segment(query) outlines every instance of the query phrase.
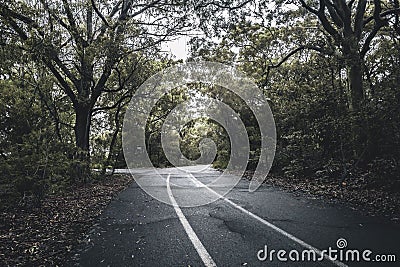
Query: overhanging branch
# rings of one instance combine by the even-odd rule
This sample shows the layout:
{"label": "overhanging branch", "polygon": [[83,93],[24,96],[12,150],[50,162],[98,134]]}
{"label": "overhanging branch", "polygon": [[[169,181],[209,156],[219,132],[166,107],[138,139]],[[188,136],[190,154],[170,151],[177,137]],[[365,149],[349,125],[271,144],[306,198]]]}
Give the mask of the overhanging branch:
{"label": "overhanging branch", "polygon": [[305,46],[300,46],[290,52],[280,60],[277,64],[269,65],[267,66],[267,70],[263,73],[267,76],[266,77],[264,85],[266,85],[271,69],[280,67],[281,65],[287,61],[290,57],[294,55],[300,51],[305,50],[313,50],[318,52],[322,54],[328,55],[332,55],[334,53],[331,51],[329,51],[320,47],[307,45],[303,45]]}

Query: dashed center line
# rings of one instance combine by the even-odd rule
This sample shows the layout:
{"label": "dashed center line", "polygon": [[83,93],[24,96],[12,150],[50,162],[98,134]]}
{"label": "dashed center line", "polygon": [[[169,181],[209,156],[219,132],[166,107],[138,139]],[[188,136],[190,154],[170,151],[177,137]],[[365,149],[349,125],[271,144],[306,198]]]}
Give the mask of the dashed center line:
{"label": "dashed center line", "polygon": [[170,178],[171,174],[168,174],[167,181],[166,180],[167,185],[167,189],[168,195],[176,213],[180,221],[184,228],[184,229],[192,243],[203,262],[206,267],[212,267],[217,266],[216,264],[194,231],[184,215],[182,211],[178,205],[172,193],[172,191],[170,185]]}

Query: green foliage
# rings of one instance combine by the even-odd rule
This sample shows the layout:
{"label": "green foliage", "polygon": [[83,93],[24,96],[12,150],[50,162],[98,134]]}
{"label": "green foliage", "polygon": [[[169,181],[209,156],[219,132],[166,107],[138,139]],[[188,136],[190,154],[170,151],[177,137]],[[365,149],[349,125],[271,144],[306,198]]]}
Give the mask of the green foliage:
{"label": "green foliage", "polygon": [[[400,78],[399,67],[399,46],[398,37],[385,33],[379,33],[373,48],[367,55],[363,67],[365,71],[363,77],[364,99],[359,110],[355,111],[351,107],[352,102],[345,65],[340,55],[325,55],[313,50],[300,50],[276,68],[267,67],[278,63],[287,54],[306,40],[311,43],[318,42],[318,36],[310,33],[312,29],[306,26],[309,20],[291,21],[289,26],[270,27],[248,22],[234,25],[220,43],[213,44],[209,39],[199,39],[193,42],[193,58],[197,57],[224,62],[235,59],[236,65],[256,81],[267,97],[271,99],[270,103],[275,119],[278,137],[276,155],[272,171],[287,178],[306,177],[313,177],[317,179],[336,179],[340,180],[364,177],[369,180],[376,181],[377,185],[398,188],[400,183],[398,176],[400,158],[398,152],[400,148],[399,87]],[[246,118],[249,141],[255,142],[260,140],[259,132],[251,130],[251,126],[257,128],[257,123],[253,120]],[[252,149],[248,168],[255,169],[258,157]],[[329,46],[329,39],[323,41]]]}
{"label": "green foliage", "polygon": [[[387,22],[376,25],[381,31],[372,31],[377,16],[361,27],[359,34],[344,31],[333,21],[323,22],[302,8],[286,8],[287,1],[275,1],[275,9],[273,14],[267,1],[257,3],[257,13],[244,3],[240,8],[230,8],[229,17],[223,6],[229,3],[205,4],[200,9],[195,1],[166,7],[164,2],[151,3],[147,8],[135,4],[126,9],[112,1],[99,2],[96,13],[90,2],[70,3],[66,0],[61,6],[54,2],[42,1],[39,8],[29,1],[19,1],[14,5],[5,1],[0,11],[0,120],[3,126],[0,130],[0,192],[5,199],[32,197],[38,199],[48,192],[57,192],[73,183],[86,181],[81,169],[98,168],[105,172],[106,168],[125,167],[121,144],[121,130],[126,107],[138,87],[151,75],[173,64],[160,53],[159,43],[188,29],[193,21],[199,21],[199,26],[210,36],[191,39],[191,58],[234,64],[256,82],[268,98],[275,117],[278,139],[273,171],[287,177],[313,176],[317,179],[345,179],[357,176],[398,189],[400,185],[399,173],[400,129],[400,49],[398,31],[398,19],[387,19],[395,13],[383,14]],[[256,167],[260,153],[260,129],[254,115],[240,98],[230,91],[207,84],[191,84],[184,88],[177,88],[159,100],[153,109],[146,127],[146,149],[156,167],[170,166],[161,145],[161,128],[167,116],[177,105],[186,101],[204,105],[199,96],[218,99],[232,108],[244,123],[249,136],[250,150],[249,170]],[[223,128],[213,120],[199,119],[182,126],[179,130],[181,137],[179,145],[184,155],[193,160],[200,156],[199,143],[205,137],[212,139],[218,148],[213,167],[225,168],[229,161],[231,150],[229,137]],[[368,4],[364,17],[371,15],[375,1]],[[347,22],[356,19],[355,12],[359,5],[354,5]],[[330,33],[327,24],[332,24],[337,34]],[[381,11],[386,12],[391,5],[385,5]],[[193,14],[191,4],[197,7]],[[138,107],[144,103],[136,100]],[[98,12],[107,12],[100,17]],[[127,14],[138,14],[134,18]]]}
{"label": "green foliage", "polygon": [[[47,111],[43,109],[42,104],[38,99],[38,93],[31,87],[26,84],[9,79],[0,81],[0,114],[3,125],[0,131],[0,146],[1,150],[0,165],[0,188],[3,199],[7,197],[10,202],[23,199],[23,205],[28,203],[27,198],[31,199],[29,203],[37,203],[47,192],[57,192],[69,185],[72,178],[72,163],[73,147],[60,141],[57,136],[54,123]],[[6,205],[11,203],[1,202]]]}

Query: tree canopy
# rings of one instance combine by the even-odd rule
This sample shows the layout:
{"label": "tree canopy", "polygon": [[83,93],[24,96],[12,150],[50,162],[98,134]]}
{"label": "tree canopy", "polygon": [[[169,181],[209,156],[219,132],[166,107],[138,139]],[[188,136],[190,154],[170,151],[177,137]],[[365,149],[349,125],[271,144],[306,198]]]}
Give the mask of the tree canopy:
{"label": "tree canopy", "polygon": [[[33,194],[37,196],[93,179],[92,169],[101,169],[100,175],[105,175],[108,168],[126,167],[121,146],[122,124],[127,106],[138,87],[153,74],[179,63],[162,51],[161,45],[182,35],[190,37],[190,53],[187,61],[209,60],[236,66],[254,80],[267,98],[274,114],[278,132],[277,153],[272,171],[282,177],[311,177],[317,179],[364,179],[396,189],[400,183],[397,174],[399,163],[399,117],[400,47],[399,4],[397,0],[389,1],[380,0],[256,1],[161,1],[97,0],[65,1],[39,0],[11,1],[1,0],[0,5],[0,68],[1,120],[3,125],[0,136],[1,150],[1,184],[6,196]],[[229,90],[208,84],[191,84],[184,88],[177,88],[162,98],[153,109],[146,127],[146,149],[155,166],[171,166],[160,145],[162,124],[171,110],[182,102],[191,101],[197,105],[205,105],[206,99],[215,98],[231,106],[245,124],[251,148],[248,169],[255,169],[260,153],[260,127],[254,115],[240,98]],[[215,120],[199,119],[182,126],[180,148],[188,159],[199,158],[201,140],[206,137],[215,141],[218,150],[214,166],[220,168],[226,167],[231,154],[231,144],[225,130]]]}

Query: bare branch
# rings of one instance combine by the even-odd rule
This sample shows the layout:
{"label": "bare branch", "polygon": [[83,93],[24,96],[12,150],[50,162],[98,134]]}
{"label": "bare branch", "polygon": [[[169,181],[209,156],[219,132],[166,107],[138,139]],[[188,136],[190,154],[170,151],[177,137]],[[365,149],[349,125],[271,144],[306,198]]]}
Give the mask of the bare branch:
{"label": "bare branch", "polygon": [[369,33],[362,47],[361,54],[363,57],[367,53],[370,48],[370,45],[373,39],[381,28],[386,24],[386,20],[381,18],[382,14],[382,9],[380,0],[374,0],[374,8],[373,19],[375,23],[374,26],[373,30]]}
{"label": "bare branch", "polygon": [[[382,18],[384,18],[389,15],[400,15],[400,8],[392,8],[394,9],[390,9],[381,13],[380,16]],[[371,16],[364,20],[363,23],[365,25],[374,20],[374,16],[375,15]]]}
{"label": "bare branch", "polygon": [[100,18],[107,27],[109,27],[110,26],[107,20],[106,19],[98,9],[94,1],[95,0],[91,0],[91,4],[93,8],[93,9],[95,12]]}
{"label": "bare branch", "polygon": [[21,27],[11,18],[9,17],[5,17],[7,18],[6,23],[8,23],[11,27],[18,35],[22,40],[27,40],[28,38],[27,34],[23,31]]}
{"label": "bare branch", "polygon": [[200,4],[195,7],[195,11],[196,10],[207,7],[208,6],[213,5],[217,7],[222,9],[226,9],[231,11],[239,9],[243,7],[252,1],[253,0],[248,0],[241,3],[236,6],[230,6],[229,4],[225,5],[219,3],[215,1],[212,1],[204,4]]}
{"label": "bare branch", "polygon": [[334,23],[340,28],[344,27],[343,26],[343,23],[342,18],[339,14],[339,12],[335,5],[328,0],[323,0],[321,1],[325,1],[325,3],[327,7],[329,13]]}
{"label": "bare branch", "polygon": [[373,39],[376,35],[380,29],[381,27],[376,24],[375,25],[373,29],[369,34],[366,39],[362,47],[361,53],[362,57],[366,55],[366,54],[370,48],[370,45]]}
{"label": "bare branch", "polygon": [[332,51],[328,51],[320,47],[314,46],[305,45],[303,46],[298,47],[290,52],[285,56],[276,64],[272,65],[268,65],[266,72],[264,73],[266,76],[266,81],[268,80],[269,74],[271,69],[280,67],[281,65],[287,61],[290,57],[294,55],[300,51],[305,50],[313,50],[318,52],[322,54],[328,55],[332,55],[333,53]]}
{"label": "bare branch", "polygon": [[43,60],[45,64],[50,70],[56,78],[60,84],[63,90],[71,100],[74,106],[75,108],[77,104],[77,100],[75,95],[73,91],[69,85],[56,68],[51,62],[50,60],[45,59]]}
{"label": "bare branch", "polygon": [[337,10],[339,10],[339,15],[340,15],[343,22],[343,27],[345,36],[350,36],[353,34],[351,18],[352,18],[351,11],[344,0],[336,0]]}
{"label": "bare branch", "polygon": [[363,19],[366,9],[367,0],[359,0],[358,4],[357,5],[357,10],[355,18],[354,29],[354,31],[358,39],[362,36],[361,35],[364,23],[363,24]]}
{"label": "bare branch", "polygon": [[316,15],[318,15],[318,10],[314,9],[308,5],[306,4],[304,0],[299,0],[302,6],[303,7],[310,12]]}
{"label": "bare branch", "polygon": [[[337,41],[339,40],[340,36],[339,34],[331,24],[328,20],[325,15],[325,9],[326,5],[325,5],[324,1],[321,0],[319,10],[317,11],[317,15],[324,29]],[[345,21],[342,22],[345,23]]]}
{"label": "bare branch", "polygon": [[80,35],[74,18],[69,6],[69,4],[67,0],[62,0],[65,12],[66,12],[67,17],[70,28],[70,31],[69,31],[74,38],[75,41],[77,45],[81,45],[83,47],[87,47],[88,45],[87,41]]}
{"label": "bare branch", "polygon": [[124,92],[126,93],[116,102],[112,105],[111,106],[107,106],[95,108],[91,111],[93,111],[93,113],[101,111],[111,110],[116,108],[125,100],[132,97],[132,93],[128,92]]}
{"label": "bare branch", "polygon": [[141,14],[148,9],[155,6],[155,5],[161,1],[162,0],[158,0],[154,1],[144,7],[140,10],[137,11],[131,15],[130,16],[130,17],[134,17],[140,14]]}
{"label": "bare branch", "polygon": [[13,18],[25,23],[33,28],[40,34],[38,35],[44,36],[44,32],[41,30],[39,25],[32,19],[24,15],[17,13],[5,6],[2,6],[0,12],[0,14],[4,17],[9,18]]}

